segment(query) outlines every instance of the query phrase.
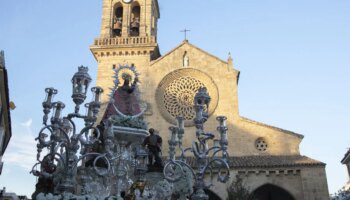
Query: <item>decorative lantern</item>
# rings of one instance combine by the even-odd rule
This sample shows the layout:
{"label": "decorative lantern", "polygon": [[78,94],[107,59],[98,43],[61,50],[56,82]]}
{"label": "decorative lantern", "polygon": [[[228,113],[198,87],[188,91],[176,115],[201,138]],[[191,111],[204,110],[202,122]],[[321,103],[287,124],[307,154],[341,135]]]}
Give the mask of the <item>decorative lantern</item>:
{"label": "decorative lantern", "polygon": [[211,98],[208,93],[206,87],[200,87],[198,91],[195,96],[195,105],[204,106],[205,106],[206,113],[207,111],[208,113],[209,104],[211,100]]}
{"label": "decorative lantern", "polygon": [[81,67],[78,67],[78,72],[74,74],[73,78],[72,79],[72,84],[73,88],[72,95],[73,100],[76,105],[75,109],[75,113],[78,113],[79,111],[79,106],[85,101],[86,97],[87,90],[92,79],[88,73],[88,68],[83,66],[79,66]]}
{"label": "decorative lantern", "polygon": [[201,125],[207,120],[209,116],[208,112],[209,108],[209,104],[211,100],[211,98],[208,93],[207,90],[208,89],[204,87],[200,87],[194,98],[194,104],[195,102],[194,108],[195,106],[196,116],[194,120],[197,127]]}

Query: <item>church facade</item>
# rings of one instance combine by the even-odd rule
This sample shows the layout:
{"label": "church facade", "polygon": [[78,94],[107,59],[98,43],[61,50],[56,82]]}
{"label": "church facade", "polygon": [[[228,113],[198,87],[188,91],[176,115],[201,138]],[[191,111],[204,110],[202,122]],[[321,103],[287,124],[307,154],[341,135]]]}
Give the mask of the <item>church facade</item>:
{"label": "church facade", "polygon": [[[238,85],[240,72],[234,66],[231,57],[226,60],[222,60],[192,44],[186,40],[164,55],[160,53],[157,41],[157,24],[160,17],[158,0],[103,0],[103,10],[101,28],[101,34],[90,47],[93,54],[98,63],[97,84],[106,91],[102,98],[103,104],[101,111],[103,114],[109,100],[109,88],[113,86],[113,70],[121,64],[127,64],[134,65],[140,74],[140,90],[142,100],[147,107],[145,114],[145,120],[149,123],[149,127],[155,128],[163,138],[163,154],[167,154],[168,149],[167,142],[170,136],[168,127],[176,123],[176,117],[182,115],[185,119],[185,131],[184,146],[188,147],[195,138],[195,129],[192,122],[194,116],[193,105],[193,99],[195,94],[200,87],[206,87],[211,97],[209,109],[210,118],[206,124],[207,131],[215,132],[218,124],[215,117],[225,115],[228,119],[230,164],[233,180],[236,174],[241,176],[247,188],[261,199],[275,199],[318,200],[329,199],[328,189],[324,163],[301,155],[298,148],[304,136],[293,132],[265,124],[240,116],[238,102]],[[218,183],[210,189],[222,199],[226,199],[227,195],[226,186]]]}

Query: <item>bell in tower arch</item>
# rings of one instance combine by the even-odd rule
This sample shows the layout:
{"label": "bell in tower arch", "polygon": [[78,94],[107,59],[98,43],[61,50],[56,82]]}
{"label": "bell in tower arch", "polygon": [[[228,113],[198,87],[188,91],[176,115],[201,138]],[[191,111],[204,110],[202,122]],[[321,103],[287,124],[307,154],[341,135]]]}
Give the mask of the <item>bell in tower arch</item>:
{"label": "bell in tower arch", "polygon": [[139,36],[140,30],[140,6],[136,1],[132,8],[131,13],[130,31],[130,35],[133,36]]}
{"label": "bell in tower arch", "polygon": [[119,3],[117,3],[114,10],[115,10],[113,20],[113,25],[112,27],[113,31],[113,35],[119,37],[121,36],[122,30],[123,14],[123,6]]}

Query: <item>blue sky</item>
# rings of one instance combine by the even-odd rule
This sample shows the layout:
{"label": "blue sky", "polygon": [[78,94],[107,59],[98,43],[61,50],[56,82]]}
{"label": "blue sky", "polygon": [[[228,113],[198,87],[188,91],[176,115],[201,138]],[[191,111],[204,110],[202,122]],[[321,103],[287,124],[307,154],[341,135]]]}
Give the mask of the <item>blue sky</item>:
{"label": "blue sky", "polygon": [[[271,0],[175,0],[160,0],[161,18],[159,22],[159,39],[160,49],[163,54],[179,44],[184,39],[180,30],[186,28],[191,29],[189,36],[190,42],[223,59],[231,52],[236,69],[241,71],[239,86],[240,115],[302,134],[306,137],[301,144],[301,153],[327,163],[327,170],[329,189],[333,193],[346,183],[348,179],[345,168],[339,163],[350,144],[350,66],[350,0],[295,0],[291,1]],[[34,138],[41,127],[42,113],[41,103],[44,97],[44,88],[51,85],[59,90],[57,98],[69,104],[67,111],[73,109],[70,97],[71,89],[70,78],[80,64],[89,66],[91,76],[95,78],[97,64],[88,48],[99,34],[101,11],[101,0],[70,0],[52,1],[36,0],[26,1],[0,0],[0,49],[5,50],[6,62],[9,73],[10,96],[17,106],[16,110],[12,111],[13,138],[4,157],[5,165],[3,175],[0,176],[0,187],[6,186],[9,190],[28,195],[34,190],[35,178],[29,174],[29,168],[34,162],[36,152]]]}

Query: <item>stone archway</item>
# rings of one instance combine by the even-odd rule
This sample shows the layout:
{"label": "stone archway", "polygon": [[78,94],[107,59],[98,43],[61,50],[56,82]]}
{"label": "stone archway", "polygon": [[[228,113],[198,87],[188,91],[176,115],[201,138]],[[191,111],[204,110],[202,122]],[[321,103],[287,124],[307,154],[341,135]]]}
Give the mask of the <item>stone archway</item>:
{"label": "stone archway", "polygon": [[261,186],[254,191],[253,194],[255,198],[255,199],[260,200],[295,200],[295,199],[289,192],[282,188],[271,184],[266,184],[262,186]]}

